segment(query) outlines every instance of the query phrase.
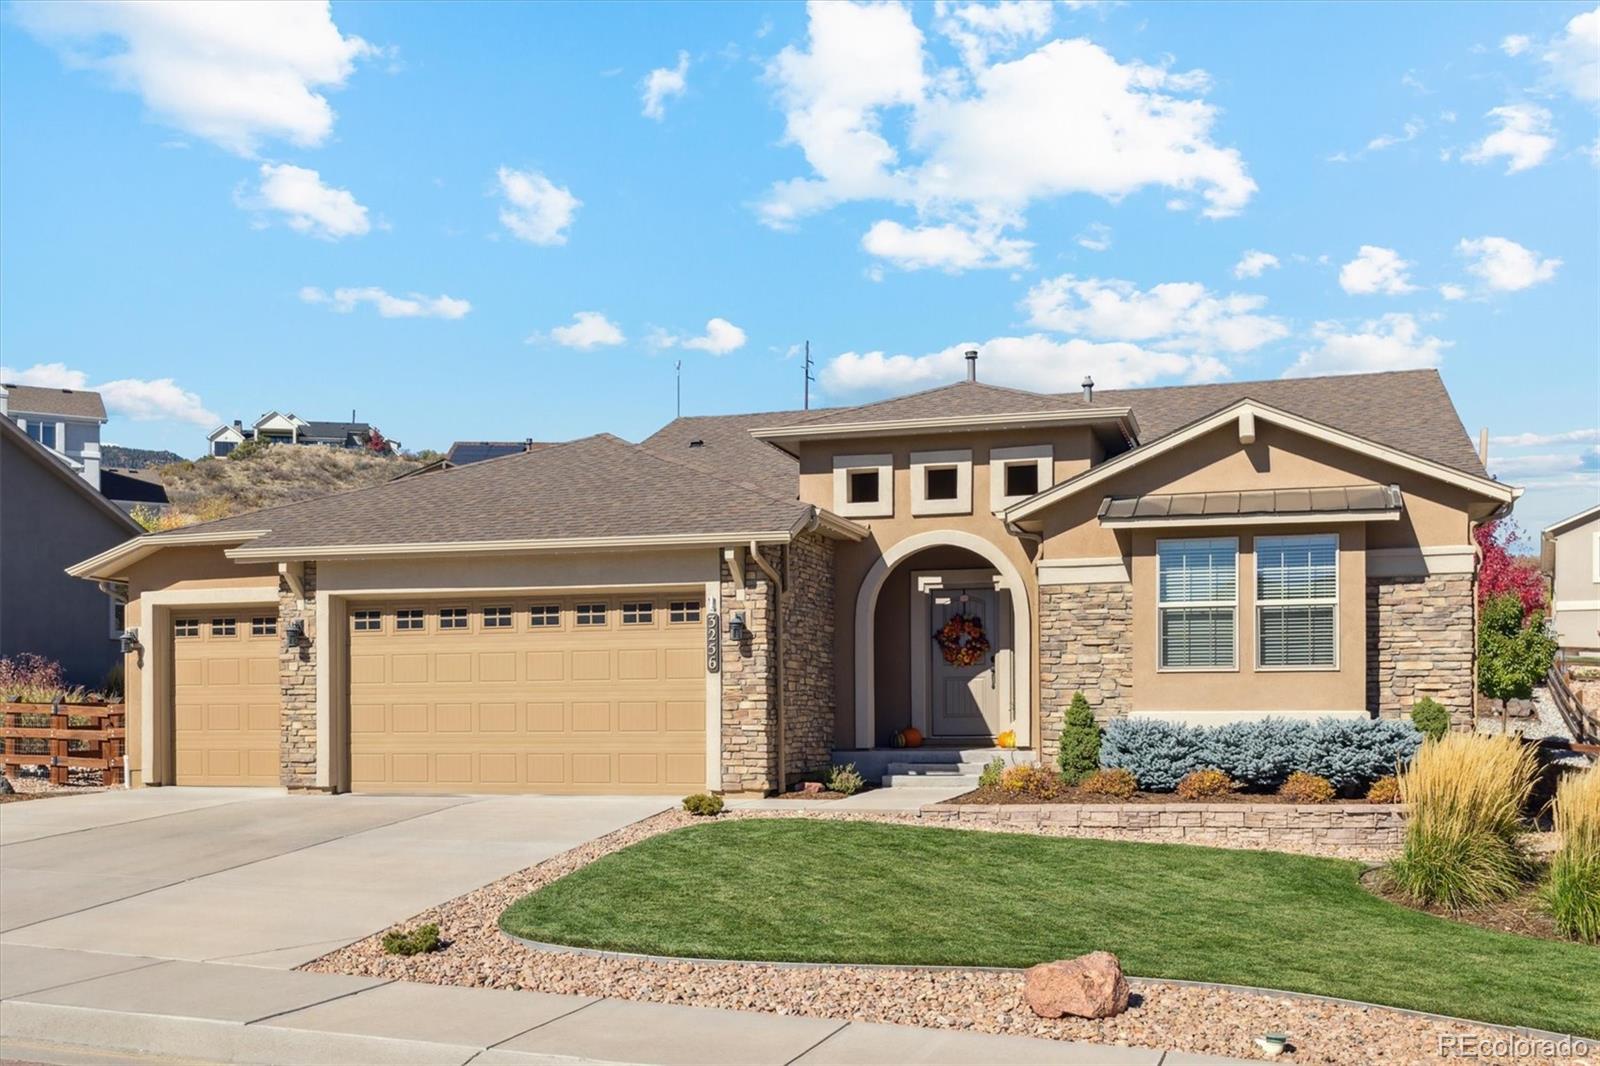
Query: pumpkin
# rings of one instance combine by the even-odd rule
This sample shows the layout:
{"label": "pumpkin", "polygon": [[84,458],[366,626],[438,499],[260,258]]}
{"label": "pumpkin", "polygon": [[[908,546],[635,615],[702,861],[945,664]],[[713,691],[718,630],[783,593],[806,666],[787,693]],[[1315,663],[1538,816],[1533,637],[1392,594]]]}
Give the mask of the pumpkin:
{"label": "pumpkin", "polygon": [[906,739],[903,731],[897,731],[892,737],[892,745],[898,748],[906,746]]}
{"label": "pumpkin", "polygon": [[924,739],[920,731],[913,727],[908,727],[901,732],[900,736],[904,746],[912,748],[919,747],[923,744]]}
{"label": "pumpkin", "polygon": [[996,738],[997,746],[1004,749],[1016,748],[1016,739],[1014,730],[1008,730],[999,734]]}

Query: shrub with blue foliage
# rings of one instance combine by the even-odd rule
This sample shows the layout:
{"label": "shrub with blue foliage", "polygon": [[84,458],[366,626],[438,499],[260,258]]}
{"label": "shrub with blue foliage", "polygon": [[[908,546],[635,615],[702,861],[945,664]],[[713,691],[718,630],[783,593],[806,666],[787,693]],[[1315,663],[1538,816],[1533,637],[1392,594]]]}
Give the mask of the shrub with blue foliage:
{"label": "shrub with blue foliage", "polygon": [[1315,720],[1301,736],[1296,751],[1296,768],[1325,778],[1341,791],[1365,786],[1380,777],[1395,774],[1398,767],[1412,756],[1420,746],[1423,736],[1412,723],[1393,719],[1344,719],[1331,717]]}
{"label": "shrub with blue foliage", "polygon": [[1260,791],[1275,790],[1295,770],[1323,777],[1342,791],[1353,791],[1394,772],[1419,748],[1422,736],[1411,723],[1399,720],[1322,718],[1312,721],[1269,718],[1206,728],[1152,719],[1114,719],[1105,726],[1100,749],[1101,766],[1129,770],[1145,791],[1171,791],[1186,774],[1201,769],[1219,769],[1247,788]]}

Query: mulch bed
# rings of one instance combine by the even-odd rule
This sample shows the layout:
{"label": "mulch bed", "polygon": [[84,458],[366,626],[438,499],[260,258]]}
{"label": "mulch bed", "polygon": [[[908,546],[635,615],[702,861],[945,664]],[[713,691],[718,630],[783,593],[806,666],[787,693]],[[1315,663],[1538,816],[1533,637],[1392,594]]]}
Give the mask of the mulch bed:
{"label": "mulch bed", "polygon": [[1360,881],[1368,891],[1392,903],[1442,918],[1496,931],[1552,941],[1572,942],[1557,931],[1553,918],[1540,901],[1538,884],[1529,884],[1516,896],[1496,904],[1472,910],[1454,911],[1444,907],[1417,902],[1388,884],[1380,867],[1366,870]]}
{"label": "mulch bed", "polygon": [[[1271,804],[1304,805],[1304,801],[1291,799],[1271,793],[1254,793],[1236,792],[1193,800],[1185,800],[1172,793],[1138,792],[1126,799],[1088,792],[1076,787],[1066,787],[1049,799],[1027,793],[1008,792],[999,788],[981,788],[942,802],[950,804],[1012,805],[1063,804],[1090,804],[1113,805],[1136,804],[1161,805],[1184,804]],[[1365,799],[1338,797],[1331,803],[1364,803]]]}

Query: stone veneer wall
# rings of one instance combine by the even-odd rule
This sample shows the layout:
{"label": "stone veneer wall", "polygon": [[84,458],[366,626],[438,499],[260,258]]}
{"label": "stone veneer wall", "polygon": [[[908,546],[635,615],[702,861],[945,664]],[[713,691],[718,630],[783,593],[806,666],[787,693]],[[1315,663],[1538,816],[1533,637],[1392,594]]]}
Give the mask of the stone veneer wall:
{"label": "stone veneer wall", "polygon": [[[721,679],[722,701],[721,788],[728,792],[764,792],[776,787],[777,759],[775,736],[777,662],[770,645],[775,619],[773,590],[769,580],[745,551],[743,574],[732,575],[727,559],[721,561],[720,621],[722,646]],[[746,615],[745,639],[734,641],[729,633],[729,620],[740,610]],[[766,557],[776,570],[775,554],[769,546]],[[736,597],[742,587],[746,597],[741,601]]]}
{"label": "stone veneer wall", "polygon": [[1310,805],[1262,804],[1107,804],[968,805],[937,804],[921,807],[918,818],[931,823],[1007,827],[1082,836],[1241,848],[1256,848],[1357,858],[1379,858],[1397,851],[1403,842],[1404,814],[1399,805],[1343,804]]}
{"label": "stone veneer wall", "polygon": [[293,620],[303,621],[307,639],[297,648],[280,647],[281,729],[280,756],[280,781],[292,790],[316,788],[317,747],[316,671],[319,643],[315,617],[316,563],[305,561],[302,565],[303,599],[292,591],[286,577],[279,576],[279,642]]}
{"label": "stone veneer wall", "polygon": [[785,605],[785,628],[780,649],[783,675],[787,768],[791,774],[824,770],[830,763],[833,746],[835,673],[834,648],[834,542],[814,532],[798,536],[786,552],[787,569],[783,572],[787,593]]}
{"label": "stone veneer wall", "polygon": [[1474,684],[1474,577],[1469,574],[1442,574],[1422,577],[1370,578],[1367,584],[1368,708],[1384,717],[1408,715],[1415,701],[1428,696],[1447,707],[1457,725],[1472,721]]}
{"label": "stone veneer wall", "polygon": [[1075,692],[1082,691],[1100,720],[1127,714],[1131,708],[1133,658],[1132,639],[1133,592],[1131,582],[1044,586],[1040,587],[1039,666],[1041,697],[1040,757],[1047,765],[1054,762],[1067,709]]}

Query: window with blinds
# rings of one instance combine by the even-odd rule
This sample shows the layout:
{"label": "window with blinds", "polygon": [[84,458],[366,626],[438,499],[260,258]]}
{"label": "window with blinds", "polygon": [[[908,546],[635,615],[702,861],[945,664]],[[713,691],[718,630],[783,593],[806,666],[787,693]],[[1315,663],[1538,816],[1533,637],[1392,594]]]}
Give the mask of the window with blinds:
{"label": "window with blinds", "polygon": [[1233,537],[1216,539],[1162,540],[1157,541],[1158,590],[1159,666],[1163,669],[1231,669],[1236,666],[1237,542]]}
{"label": "window with blinds", "polygon": [[1338,558],[1338,535],[1323,535],[1257,538],[1255,542],[1258,665],[1263,668],[1332,668],[1337,666]]}

